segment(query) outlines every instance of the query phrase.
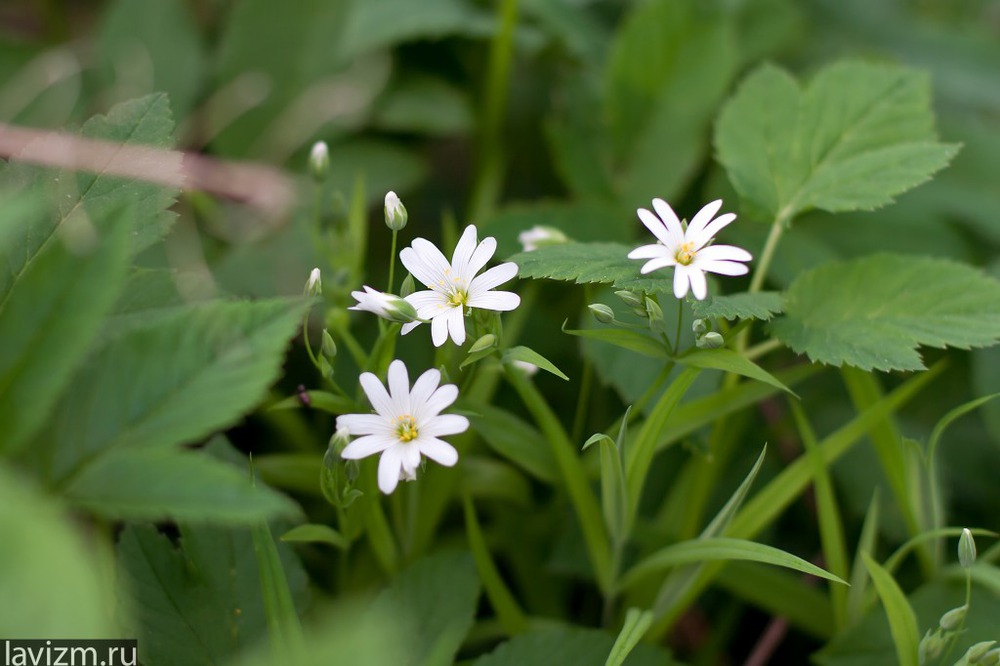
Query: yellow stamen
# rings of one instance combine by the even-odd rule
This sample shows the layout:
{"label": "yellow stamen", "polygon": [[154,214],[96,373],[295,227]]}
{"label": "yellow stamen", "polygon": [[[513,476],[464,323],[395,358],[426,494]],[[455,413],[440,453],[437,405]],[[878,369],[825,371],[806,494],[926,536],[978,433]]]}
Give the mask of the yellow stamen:
{"label": "yellow stamen", "polygon": [[419,434],[416,425],[415,421],[411,415],[403,415],[395,418],[397,422],[396,433],[400,441],[405,443],[412,441],[417,438]]}
{"label": "yellow stamen", "polygon": [[682,265],[690,265],[694,259],[696,254],[694,243],[689,241],[680,245],[675,254],[675,258],[678,263]]}

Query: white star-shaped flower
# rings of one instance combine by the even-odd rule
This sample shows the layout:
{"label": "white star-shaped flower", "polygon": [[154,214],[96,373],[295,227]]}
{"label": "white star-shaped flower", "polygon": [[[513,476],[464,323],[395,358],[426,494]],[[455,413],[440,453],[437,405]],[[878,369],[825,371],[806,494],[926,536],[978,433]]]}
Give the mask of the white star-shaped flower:
{"label": "white star-shaped flower", "polygon": [[[514,262],[503,263],[477,275],[492,257],[496,250],[496,240],[489,236],[477,244],[477,229],[472,224],[466,228],[457,245],[450,263],[436,246],[422,238],[414,239],[411,246],[400,251],[400,259],[409,272],[429,289],[411,294],[405,298],[416,308],[418,317],[423,320],[430,320],[432,340],[435,346],[442,346],[450,334],[455,344],[462,345],[466,338],[464,317],[470,307],[496,311],[513,311],[520,303],[520,296],[511,292],[492,290],[516,276],[518,268]],[[422,322],[411,322],[402,327],[401,332],[405,335]]]}
{"label": "white star-shaped flower", "polygon": [[748,267],[743,263],[752,259],[751,254],[739,247],[728,245],[711,245],[715,235],[737,218],[735,214],[729,213],[715,217],[722,205],[721,199],[705,205],[694,217],[685,229],[671,207],[663,199],[655,198],[653,204],[656,214],[644,209],[638,209],[637,214],[642,222],[659,241],[655,244],[640,246],[628,254],[629,259],[648,259],[639,272],[646,274],[659,268],[674,267],[673,291],[678,299],[683,298],[690,288],[696,298],[703,301],[707,295],[707,284],[704,272],[735,276],[748,274]]}
{"label": "white star-shaped flower", "polygon": [[462,433],[468,429],[470,421],[464,416],[440,413],[457,399],[458,387],[451,384],[440,386],[441,374],[437,369],[426,370],[416,381],[411,390],[406,366],[401,360],[394,360],[388,368],[388,391],[373,373],[365,372],[360,377],[360,383],[376,413],[372,414],[350,414],[339,416],[336,422],[337,431],[346,428],[352,436],[358,436],[343,449],[341,456],[346,459],[359,459],[381,452],[378,470],[378,486],[384,494],[392,493],[400,480],[414,480],[423,455],[445,466],[454,466],[459,456],[454,447],[438,437]]}
{"label": "white star-shaped flower", "polygon": [[400,323],[409,323],[417,320],[417,314],[412,304],[399,296],[378,291],[366,285],[363,291],[352,291],[352,296],[358,302],[348,310],[366,311],[388,320]]}

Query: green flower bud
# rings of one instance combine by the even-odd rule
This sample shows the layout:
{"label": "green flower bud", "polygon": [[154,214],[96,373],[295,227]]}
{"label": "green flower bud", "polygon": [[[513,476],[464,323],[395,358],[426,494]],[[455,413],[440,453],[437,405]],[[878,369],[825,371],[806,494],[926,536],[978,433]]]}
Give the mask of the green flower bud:
{"label": "green flower bud", "polygon": [[404,298],[415,292],[415,280],[411,274],[407,274],[406,278],[403,281],[400,288],[400,296]]}
{"label": "green flower bud", "polygon": [[496,343],[496,336],[492,334],[485,334],[475,341],[471,346],[468,353],[476,353],[494,347]]}
{"label": "green flower bud", "polygon": [[981,657],[978,663],[986,666],[996,666],[1000,665],[1000,648],[994,648]]}
{"label": "green flower bud", "polygon": [[588,305],[588,307],[595,318],[599,323],[610,324],[615,323],[616,319],[613,310],[605,304],[596,303]]}
{"label": "green flower bud", "polygon": [[703,335],[709,331],[710,327],[708,323],[705,319],[698,318],[693,321],[692,326],[692,332],[697,336]]}
{"label": "green flower bud", "polygon": [[311,271],[304,290],[305,294],[311,296],[317,296],[322,294],[322,282],[320,269],[317,267]]}
{"label": "green flower bud", "polygon": [[984,641],[973,645],[969,648],[963,657],[966,663],[980,663],[980,661],[990,650],[996,643],[996,641]]}
{"label": "green flower bud", "polygon": [[975,561],[977,553],[975,544],[972,533],[968,528],[964,528],[960,537],[958,547],[958,558],[961,566],[967,569],[971,567]]}
{"label": "green flower bud", "polygon": [[928,630],[918,645],[918,655],[920,664],[925,664],[929,661],[938,658],[941,654],[945,646],[946,642],[941,634],[940,630]]}
{"label": "green flower bud", "polygon": [[334,371],[333,367],[327,359],[327,357],[321,355],[318,360],[319,360],[319,369],[322,376],[326,378],[331,379],[334,375]]}
{"label": "green flower bud", "polygon": [[724,347],[725,341],[722,335],[716,332],[709,332],[696,339],[696,347],[703,349],[714,349]]}
{"label": "green flower bud", "polygon": [[384,204],[384,209],[385,223],[390,230],[397,231],[401,230],[406,226],[408,219],[408,213],[399,198],[394,192],[390,191],[385,195]]}
{"label": "green flower bud", "polygon": [[324,329],[322,336],[322,346],[321,348],[322,354],[332,361],[336,357],[337,351],[336,344],[328,330]]}
{"label": "green flower bud", "polygon": [[939,621],[939,625],[943,631],[954,631],[960,626],[964,619],[968,610],[968,606],[963,606],[952,609],[943,614]]}
{"label": "green flower bud", "polygon": [[614,292],[625,304],[631,308],[644,308],[644,304],[643,299],[640,295],[628,290],[622,290]]}
{"label": "green flower bud", "polygon": [[312,147],[309,158],[309,166],[310,172],[315,181],[322,182],[326,177],[329,171],[330,162],[328,145],[323,141],[318,141]]}
{"label": "green flower bud", "polygon": [[663,315],[662,310],[656,301],[646,296],[645,301],[645,309],[650,320],[650,325],[663,321]]}

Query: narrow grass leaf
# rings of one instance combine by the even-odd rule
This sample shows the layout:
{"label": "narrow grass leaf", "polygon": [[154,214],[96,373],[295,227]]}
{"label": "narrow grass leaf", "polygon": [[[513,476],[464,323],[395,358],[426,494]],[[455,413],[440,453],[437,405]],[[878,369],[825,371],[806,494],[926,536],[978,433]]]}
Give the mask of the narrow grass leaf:
{"label": "narrow grass leaf", "polygon": [[646,334],[633,330],[610,328],[576,330],[565,328],[565,321],[562,330],[570,335],[601,341],[641,354],[648,357],[666,360],[669,356],[669,352],[662,342]]}
{"label": "narrow grass leaf", "polygon": [[629,608],[626,614],[624,624],[618,635],[604,666],[620,666],[639,642],[653,621],[653,615],[651,611],[637,608]]}
{"label": "narrow grass leaf", "polygon": [[564,380],[570,380],[566,375],[547,359],[528,347],[522,346],[516,346],[504,351],[503,360],[505,364],[514,361],[520,361],[532,364]]}
{"label": "narrow grass leaf", "polygon": [[280,536],[280,541],[288,543],[320,543],[330,545],[340,550],[347,550],[350,546],[349,540],[339,532],[328,525],[318,524],[304,524],[287,531]]}
{"label": "narrow grass leaf", "polygon": [[527,627],[527,620],[523,611],[501,576],[491,556],[483,534],[471,499],[466,496],[463,501],[467,540],[474,559],[480,580],[500,623],[509,637],[524,632]]}
{"label": "narrow grass leaf", "polygon": [[705,369],[719,370],[736,374],[769,384],[794,396],[794,392],[769,373],[752,361],[731,349],[717,349],[713,350],[700,350],[679,356],[674,359],[680,364]]}
{"label": "narrow grass leaf", "polygon": [[918,647],[920,639],[916,616],[905,595],[891,575],[884,569],[867,553],[862,553],[862,557],[881,600],[888,618],[899,666],[918,666]]}
{"label": "narrow grass leaf", "polygon": [[866,593],[869,580],[867,569],[864,565],[864,555],[873,556],[879,529],[879,493],[876,487],[864,519],[852,568],[846,608],[846,619],[849,626],[858,622],[867,610]]}

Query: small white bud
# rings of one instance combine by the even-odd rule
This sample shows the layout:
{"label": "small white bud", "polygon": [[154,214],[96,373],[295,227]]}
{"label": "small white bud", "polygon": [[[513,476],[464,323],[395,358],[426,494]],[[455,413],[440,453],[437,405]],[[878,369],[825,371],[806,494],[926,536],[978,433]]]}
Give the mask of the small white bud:
{"label": "small white bud", "polygon": [[330,160],[328,145],[323,141],[318,141],[312,147],[309,158],[309,167],[312,177],[318,182],[324,180],[329,171]]}
{"label": "small white bud", "polygon": [[408,219],[408,214],[400,199],[393,191],[389,191],[385,196],[384,203],[384,209],[385,223],[390,230],[397,231],[401,230],[406,226]]}
{"label": "small white bud", "polygon": [[958,556],[959,562],[962,567],[967,569],[971,567],[974,563],[977,555],[976,548],[972,533],[968,528],[964,528],[960,537],[958,547]]}
{"label": "small white bud", "polygon": [[611,324],[615,322],[615,318],[613,310],[608,305],[597,303],[588,305],[588,307],[595,318],[598,322],[606,324]]}
{"label": "small white bud", "polygon": [[948,611],[940,617],[939,624],[942,630],[949,631],[955,630],[963,621],[967,613],[968,607],[964,605]]}
{"label": "small white bud", "polygon": [[322,294],[322,282],[320,268],[313,268],[306,283],[305,294],[312,296],[316,296]]}
{"label": "small white bud", "polygon": [[367,311],[390,321],[404,324],[418,320],[417,312],[412,304],[402,297],[392,294],[380,292],[367,286],[363,286],[365,291],[352,291],[352,296],[358,301],[356,305],[349,308],[350,310]]}
{"label": "small white bud", "polygon": [[548,226],[538,225],[530,229],[520,233],[517,240],[522,244],[523,251],[528,252],[533,251],[541,247],[563,244],[570,240],[561,230]]}

